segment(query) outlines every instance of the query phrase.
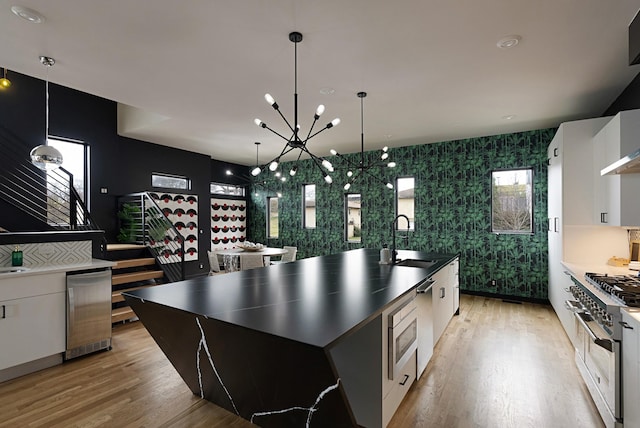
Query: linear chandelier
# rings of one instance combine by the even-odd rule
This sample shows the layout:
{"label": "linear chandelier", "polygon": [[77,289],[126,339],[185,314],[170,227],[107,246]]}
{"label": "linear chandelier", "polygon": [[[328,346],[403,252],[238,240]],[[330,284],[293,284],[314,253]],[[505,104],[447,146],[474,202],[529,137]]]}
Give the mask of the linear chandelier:
{"label": "linear chandelier", "polygon": [[[288,127],[292,135],[288,138],[272,129],[265,123],[259,119],[255,118],[254,123],[258,126],[266,129],[285,140],[286,143],[280,154],[263,166],[257,166],[251,171],[251,175],[255,176],[259,175],[267,164],[270,171],[275,172],[278,168],[281,158],[285,155],[296,149],[300,151],[292,169],[289,172],[290,176],[294,176],[298,168],[298,163],[303,153],[309,155],[315,165],[321,172],[325,181],[329,184],[332,183],[332,178],[327,172],[333,172],[333,167],[329,161],[310,152],[307,146],[308,141],[325,130],[334,127],[340,123],[340,119],[336,118],[319,130],[313,133],[314,127],[325,109],[324,105],[319,105],[315,112],[312,124],[305,138],[299,138],[300,126],[298,122],[298,104],[297,81],[297,44],[301,42],[303,38],[302,34],[298,32],[291,32],[289,35],[289,40],[294,43],[294,115],[293,126],[280,111],[278,104],[270,94],[265,94],[265,99],[280,115]],[[323,166],[326,170],[322,169]]]}
{"label": "linear chandelier", "polygon": [[367,92],[358,92],[357,95],[360,99],[361,109],[361,142],[360,161],[356,164],[333,149],[330,150],[330,153],[345,162],[349,169],[347,172],[347,181],[343,188],[348,191],[353,182],[360,176],[367,175],[380,182],[390,189],[394,187],[390,182],[386,182],[377,175],[372,173],[370,170],[378,167],[383,167],[394,168],[397,164],[394,162],[386,162],[389,156],[387,145],[382,149],[382,153],[379,161],[375,161],[369,165],[365,164],[364,143],[363,99],[367,96]]}
{"label": "linear chandelier", "polygon": [[48,146],[49,126],[49,88],[48,69],[54,65],[55,61],[53,58],[45,56],[40,56],[39,58],[41,63],[47,68],[45,96],[45,135],[44,144],[36,146],[30,153],[31,160],[34,165],[43,170],[52,170],[61,166],[63,162],[62,154],[55,148],[49,145]]}

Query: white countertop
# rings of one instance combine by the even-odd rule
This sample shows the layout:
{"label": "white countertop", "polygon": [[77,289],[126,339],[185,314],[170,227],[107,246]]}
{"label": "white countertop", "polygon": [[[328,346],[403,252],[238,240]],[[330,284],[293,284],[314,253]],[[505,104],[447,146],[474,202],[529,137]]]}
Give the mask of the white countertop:
{"label": "white countertop", "polygon": [[640,325],[640,308],[632,308],[628,307],[622,309]]}
{"label": "white countertop", "polygon": [[614,275],[629,275],[636,276],[638,275],[638,271],[631,270],[626,267],[618,267],[606,264],[591,264],[585,265],[566,262],[562,261],[561,264],[570,271],[573,276],[579,279],[583,279],[586,272]]}
{"label": "white countertop", "polygon": [[[15,267],[23,270],[16,272],[0,272],[0,279],[5,279],[14,278],[20,276],[38,275],[61,272],[69,272],[83,270],[106,268],[113,267],[116,263],[111,261],[96,259],[92,259],[91,261],[83,263],[56,265],[34,266],[33,267],[25,266]],[[9,265],[3,268],[11,268]]]}

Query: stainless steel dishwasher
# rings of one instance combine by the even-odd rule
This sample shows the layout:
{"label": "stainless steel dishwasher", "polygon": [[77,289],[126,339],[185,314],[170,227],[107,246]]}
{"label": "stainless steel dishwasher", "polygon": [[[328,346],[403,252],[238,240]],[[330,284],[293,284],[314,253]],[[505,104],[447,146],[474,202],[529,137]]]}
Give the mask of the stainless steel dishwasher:
{"label": "stainless steel dishwasher", "polygon": [[111,269],[102,270],[70,272],[67,275],[67,326],[65,360],[77,357],[97,351],[111,348]]}

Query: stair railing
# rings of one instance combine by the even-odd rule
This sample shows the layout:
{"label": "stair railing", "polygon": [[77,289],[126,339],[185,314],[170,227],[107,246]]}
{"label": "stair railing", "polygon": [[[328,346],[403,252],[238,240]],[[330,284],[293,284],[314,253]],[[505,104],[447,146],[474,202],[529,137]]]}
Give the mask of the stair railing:
{"label": "stair railing", "polygon": [[139,192],[122,196],[118,200],[120,230],[119,241],[145,245],[156,259],[170,283],[185,279],[185,262],[184,239],[182,235],[175,227],[148,192]]}
{"label": "stair railing", "polygon": [[32,165],[25,150],[26,144],[5,128],[0,125],[0,145],[3,155],[3,164],[0,170],[0,198],[43,223],[43,228],[63,230],[100,230],[99,226],[93,221],[87,208],[73,185],[73,175],[62,167],[49,171],[43,171]]}

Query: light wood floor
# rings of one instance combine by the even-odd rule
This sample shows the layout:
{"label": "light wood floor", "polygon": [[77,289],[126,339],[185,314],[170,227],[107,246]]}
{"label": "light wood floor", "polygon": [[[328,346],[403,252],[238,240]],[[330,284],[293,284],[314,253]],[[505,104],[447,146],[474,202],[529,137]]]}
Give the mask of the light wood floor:
{"label": "light wood floor", "polygon": [[[458,428],[474,427],[599,428],[603,425],[573,362],[573,351],[552,309],[543,305],[505,303],[500,300],[462,295],[461,314],[453,319],[437,346],[432,361],[420,380],[415,383],[390,424],[390,428],[413,427]],[[240,428],[256,426],[216,406],[193,395],[140,323],[117,326],[114,331],[112,351],[96,354],[0,384],[0,427],[225,427]]]}

